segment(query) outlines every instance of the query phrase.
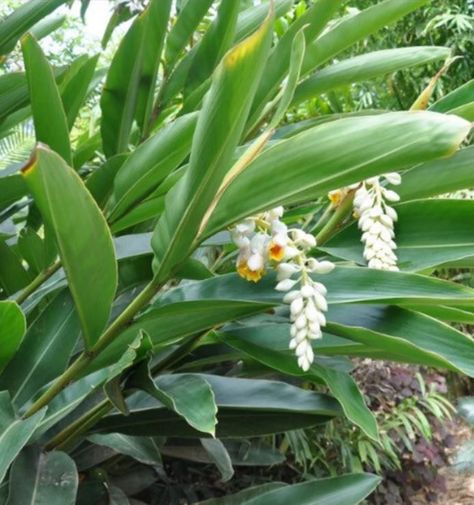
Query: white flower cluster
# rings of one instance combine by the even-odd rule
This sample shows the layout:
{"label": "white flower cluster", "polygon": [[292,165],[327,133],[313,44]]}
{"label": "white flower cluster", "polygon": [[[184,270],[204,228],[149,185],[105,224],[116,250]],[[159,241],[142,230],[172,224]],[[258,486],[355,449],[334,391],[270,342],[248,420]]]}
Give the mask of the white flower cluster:
{"label": "white flower cluster", "polygon": [[370,268],[382,270],[398,270],[397,263],[397,257],[395,253],[397,246],[394,240],[394,224],[397,219],[397,212],[385,202],[398,202],[400,198],[396,192],[381,185],[381,178],[391,185],[397,185],[401,183],[401,176],[397,173],[388,173],[378,177],[373,177],[363,182],[355,194],[354,201],[354,214],[358,219],[358,225],[363,233],[361,239],[364,244],[364,256]]}
{"label": "white flower cluster", "polygon": [[316,244],[315,237],[297,228],[290,229],[282,222],[283,208],[279,207],[270,211],[248,219],[234,227],[231,232],[234,241],[239,248],[237,263],[237,272],[248,281],[258,282],[264,274],[266,266],[272,262],[277,263],[277,290],[285,293],[283,302],[290,304],[291,322],[291,332],[290,349],[294,350],[298,360],[298,364],[304,371],[308,371],[314,359],[314,354],[311,341],[322,337],[321,327],[327,323],[324,314],[327,310],[326,289],[324,285],[313,280],[309,274],[326,274],[334,268],[334,264],[328,261],[319,261],[306,255]]}

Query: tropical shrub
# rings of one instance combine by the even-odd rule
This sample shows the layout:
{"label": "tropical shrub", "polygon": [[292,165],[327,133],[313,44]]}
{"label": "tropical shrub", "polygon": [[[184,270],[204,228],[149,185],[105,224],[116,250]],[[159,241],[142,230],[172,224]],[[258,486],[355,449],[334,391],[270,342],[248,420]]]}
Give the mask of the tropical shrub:
{"label": "tropical shrub", "polygon": [[[332,63],[341,52],[422,5],[426,0],[386,0],[343,20],[333,20],[342,0],[318,0],[276,37],[274,22],[292,7],[292,0],[283,0],[252,6],[231,0],[178,2],[153,0],[134,19],[107,69],[101,96],[100,127],[73,139],[70,132],[97,76],[97,56],[82,56],[66,67],[52,67],[29,29],[66,1],[29,0],[0,23],[0,53],[6,58],[20,38],[25,71],[0,75],[0,130],[7,131],[31,115],[37,142],[29,162],[0,172],[1,260],[0,503],[126,503],[163,475],[161,454],[179,454],[215,462],[225,480],[231,478],[234,465],[276,461],[274,450],[254,458],[256,439],[320,425],[343,415],[375,442],[381,440],[376,421],[350,373],[349,356],[385,359],[443,368],[473,376],[473,339],[450,327],[445,321],[471,322],[474,289],[429,276],[438,265],[472,266],[472,202],[429,198],[473,185],[472,148],[460,149],[470,132],[473,100],[471,82],[424,110],[328,115],[281,126],[287,109],[318,95],[400,69],[446,59],[450,51],[442,47],[410,47],[374,52]],[[277,482],[244,490],[231,500],[243,504],[292,503],[349,505],[358,503],[378,485],[378,476],[357,473],[288,485]],[[425,109],[430,95],[429,87],[412,109]]]}

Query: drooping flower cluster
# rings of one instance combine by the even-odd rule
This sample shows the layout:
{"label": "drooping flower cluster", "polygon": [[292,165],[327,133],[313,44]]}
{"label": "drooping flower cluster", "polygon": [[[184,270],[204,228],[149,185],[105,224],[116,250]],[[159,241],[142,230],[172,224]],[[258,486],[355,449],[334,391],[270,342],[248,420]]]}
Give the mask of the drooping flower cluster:
{"label": "drooping flower cluster", "polygon": [[237,263],[237,271],[243,278],[257,283],[264,274],[267,266],[276,265],[278,283],[275,289],[285,293],[283,301],[290,304],[291,331],[290,349],[294,350],[298,360],[298,365],[306,372],[315,358],[311,342],[322,337],[321,329],[327,322],[324,314],[327,310],[326,289],[323,284],[312,279],[310,274],[326,274],[334,268],[334,264],[328,261],[320,261],[308,256],[308,252],[317,245],[314,236],[295,228],[288,229],[281,220],[283,208],[279,207],[270,211],[248,219],[234,227],[231,231],[234,242],[239,248]]}
{"label": "drooping flower cluster", "polygon": [[358,219],[358,225],[363,233],[361,239],[364,244],[364,256],[370,268],[382,270],[398,270],[397,263],[397,257],[395,253],[397,246],[394,240],[394,224],[397,219],[397,212],[386,202],[396,202],[400,199],[398,193],[381,185],[381,180],[385,180],[388,184],[399,185],[402,179],[398,173],[388,173],[378,177],[373,177],[363,182],[355,194],[354,201],[354,214]]}

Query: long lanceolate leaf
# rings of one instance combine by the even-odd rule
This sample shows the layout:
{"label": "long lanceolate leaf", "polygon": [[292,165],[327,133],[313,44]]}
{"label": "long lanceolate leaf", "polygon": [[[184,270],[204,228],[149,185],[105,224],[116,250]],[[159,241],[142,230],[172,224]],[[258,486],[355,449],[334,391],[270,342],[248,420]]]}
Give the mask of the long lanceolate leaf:
{"label": "long lanceolate leaf", "polygon": [[[149,334],[156,349],[165,348],[190,336],[224,324],[229,321],[250,316],[281,304],[281,294],[274,289],[275,279],[270,274],[256,285],[251,284],[233,274],[188,284],[170,291],[158,299],[155,306],[124,332],[93,363],[93,369],[109,365],[115,362],[134,339],[141,328]],[[380,271],[357,267],[338,267],[324,278],[324,282],[328,290],[328,301],[330,306],[335,305],[360,303],[367,304],[401,304],[407,307],[425,305],[432,307],[442,304],[450,306],[470,306],[474,301],[474,290],[460,285],[423,276],[408,273]],[[285,337],[289,340],[289,329]]]}
{"label": "long lanceolate leaf", "polygon": [[53,300],[30,325],[23,342],[15,356],[0,376],[0,390],[9,390],[14,404],[19,407],[25,404],[27,400],[31,399],[39,389],[62,373],[69,361],[73,348],[77,342],[80,332],[80,328],[71,298],[66,290],[56,296]]}
{"label": "long lanceolate leaf", "polygon": [[11,404],[8,392],[2,391],[0,395],[0,485],[4,479],[10,465],[24,446],[25,446],[39,423],[45,414],[45,410],[41,410],[26,420],[18,419]]}
{"label": "long lanceolate leaf", "polygon": [[24,33],[28,31],[32,26],[68,0],[49,0],[46,2],[43,0],[30,0],[14,11],[6,18],[0,22],[0,56],[4,55],[13,50],[16,43]]}
{"label": "long lanceolate leaf", "polygon": [[67,119],[53,72],[38,43],[30,34],[22,38],[22,47],[29,90],[37,141],[45,143],[62,157],[68,163],[72,163],[72,158]]}
{"label": "long lanceolate leaf", "polygon": [[391,73],[395,71],[417,65],[427,64],[440,59],[445,59],[451,54],[451,49],[443,47],[429,46],[425,47],[411,47],[382,50],[369,53],[338,62],[315,73],[300,84],[296,89],[293,104],[297,104],[307,99],[339,87],[348,86],[356,82],[360,82]]}
{"label": "long lanceolate leaf", "polygon": [[40,144],[36,150],[30,163],[21,171],[30,189],[40,210],[46,224],[53,231],[82,327],[86,345],[91,346],[98,339],[108,320],[117,285],[117,269],[112,239],[106,222],[99,208],[79,177],[59,156]]}
{"label": "long lanceolate leaf", "polygon": [[156,257],[158,281],[166,278],[174,267],[186,258],[202,220],[210,204],[230,167],[234,151],[242,135],[251,102],[262,73],[262,67],[269,50],[273,17],[271,14],[258,31],[228,52],[220,64],[213,78],[213,82],[200,114],[194,137],[189,168],[185,176],[169,194],[166,203],[165,213],[159,221],[152,240],[152,244]]}
{"label": "long lanceolate leaf", "polygon": [[422,164],[416,166],[404,173],[401,185],[397,188],[397,192],[400,196],[402,202],[435,196],[442,194],[454,192],[462,189],[474,187],[474,172],[472,168],[474,165],[474,145],[461,150],[449,158],[437,160]]}
{"label": "long lanceolate leaf", "polygon": [[452,154],[470,131],[471,124],[457,117],[425,112],[399,112],[372,116],[343,119],[311,128],[286,140],[276,143],[265,151],[240,174],[231,184],[223,195],[210,220],[203,238],[212,235],[226,226],[258,212],[281,204],[307,201],[323,195],[331,190],[351,184],[381,173],[407,168],[416,164]]}
{"label": "long lanceolate leaf", "polygon": [[197,505],[283,505],[287,504],[310,505],[357,505],[376,488],[380,482],[380,478],[374,475],[360,473],[344,476],[310,481],[288,486],[284,485],[279,486],[275,489],[269,489],[267,485],[257,486],[226,497],[208,500]]}
{"label": "long lanceolate leaf", "polygon": [[342,0],[317,0],[305,13],[292,23],[287,31],[282,37],[273,49],[265,66],[265,79],[262,79],[255,97],[251,115],[252,119],[260,112],[265,105],[272,97],[285,75],[290,64],[293,41],[299,30],[303,29],[305,37],[306,44],[310,43],[319,35],[333,15],[341,5]]}
{"label": "long lanceolate leaf", "polygon": [[153,0],[146,9],[134,22],[122,40],[110,66],[102,94],[101,101],[102,116],[101,129],[104,153],[108,157],[127,150],[130,134],[134,119],[138,116],[139,123],[143,124],[148,118],[150,114],[156,77],[157,67],[160,57],[167,18],[170,6],[170,1]]}
{"label": "long lanceolate leaf", "polygon": [[[203,379],[211,386],[218,409],[217,416],[218,422],[216,436],[222,438],[249,437],[275,433],[326,422],[341,414],[339,403],[330,396],[309,391],[279,381],[244,379],[204,374],[186,374],[186,377],[197,377]],[[201,438],[205,435],[187,423],[174,412],[164,408],[164,404],[149,396],[140,392],[131,396],[128,402],[130,411],[128,416],[112,415],[103,419],[96,428],[100,432],[118,432],[131,435],[170,436],[179,436]],[[170,381],[169,376],[163,374],[158,381]]]}
{"label": "long lanceolate leaf", "polygon": [[337,24],[308,46],[305,59],[303,66],[303,75],[322,65],[338,54],[358,41],[377,31],[385,26],[394,22],[428,2],[430,0],[386,0],[361,11],[359,14],[349,17]]}
{"label": "long lanceolate leaf", "polygon": [[260,345],[258,338],[259,329],[257,325],[253,330],[250,338],[246,338],[239,334],[232,336],[232,329],[222,335],[222,341],[267,366],[287,375],[301,376],[305,379],[311,380],[324,381],[333,395],[340,403],[347,417],[361,428],[371,437],[376,440],[378,439],[377,425],[374,416],[367,407],[361,394],[352,378],[346,373],[322,365],[314,362],[307,374],[302,372],[292,354],[280,352],[268,341],[269,346]]}

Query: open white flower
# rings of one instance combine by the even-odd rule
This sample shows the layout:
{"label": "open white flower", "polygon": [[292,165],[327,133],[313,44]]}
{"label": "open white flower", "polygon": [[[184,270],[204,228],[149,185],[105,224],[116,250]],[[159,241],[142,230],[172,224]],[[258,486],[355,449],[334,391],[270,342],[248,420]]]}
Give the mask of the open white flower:
{"label": "open white flower", "polygon": [[363,232],[361,240],[364,244],[364,257],[370,268],[382,270],[398,270],[395,251],[397,247],[395,241],[394,224],[397,219],[397,212],[386,203],[399,201],[399,195],[394,191],[382,186],[380,179],[384,178],[386,182],[393,184],[400,184],[401,178],[398,173],[389,173],[379,177],[373,177],[363,182],[361,186],[356,192],[354,199],[354,214],[359,218],[358,225]]}

